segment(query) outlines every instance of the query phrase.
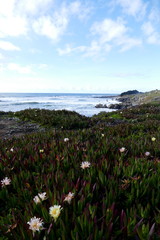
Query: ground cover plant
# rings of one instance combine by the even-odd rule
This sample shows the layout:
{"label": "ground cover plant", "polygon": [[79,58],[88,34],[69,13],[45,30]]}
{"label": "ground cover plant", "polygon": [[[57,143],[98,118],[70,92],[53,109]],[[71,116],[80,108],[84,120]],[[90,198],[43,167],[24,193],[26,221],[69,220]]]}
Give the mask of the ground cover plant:
{"label": "ground cover plant", "polygon": [[[0,139],[0,179],[1,183],[0,190],[0,239],[4,240],[11,239],[20,239],[29,240],[34,239],[77,240],[144,239],[160,239],[160,114],[160,105],[145,105],[112,113],[101,113],[90,118],[83,118],[79,129],[76,124],[71,126],[72,116],[75,120],[75,114],[69,117],[70,121],[66,122],[66,115],[58,113],[58,119],[53,118],[54,113],[35,109],[18,112],[14,115],[43,124],[49,123],[50,129],[42,133],[35,133],[18,138]],[[61,125],[57,125],[60,118]]]}
{"label": "ground cover plant", "polygon": [[77,113],[73,111],[64,110],[60,110],[54,111],[55,110],[37,109],[27,109],[15,113],[15,116],[19,117],[22,120],[29,120],[34,122],[39,123],[44,126],[49,127],[53,127],[67,129],[75,129],[88,128],[89,126],[89,118],[88,118]]}

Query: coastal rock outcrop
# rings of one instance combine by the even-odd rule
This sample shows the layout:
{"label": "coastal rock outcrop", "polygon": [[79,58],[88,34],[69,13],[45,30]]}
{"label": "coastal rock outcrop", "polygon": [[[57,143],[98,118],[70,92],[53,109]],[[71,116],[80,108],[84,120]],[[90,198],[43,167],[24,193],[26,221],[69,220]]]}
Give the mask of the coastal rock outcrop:
{"label": "coastal rock outcrop", "polygon": [[126,92],[121,93],[120,95],[115,97],[114,100],[116,100],[120,103],[115,103],[111,104],[108,106],[105,104],[97,104],[96,107],[99,108],[106,108],[119,110],[122,109],[130,108],[138,105],[156,102],[156,103],[160,103],[160,90],[156,90],[158,89],[152,91],[146,92],[143,93],[136,90],[130,90]]}
{"label": "coastal rock outcrop", "polygon": [[99,108],[107,108],[109,107],[105,104],[98,104],[94,107]]}
{"label": "coastal rock outcrop", "polygon": [[[110,109],[117,109],[115,110],[125,109],[126,108],[126,104],[122,103],[118,103],[114,104],[111,104],[107,107]],[[131,104],[128,104],[128,108],[130,105]]]}

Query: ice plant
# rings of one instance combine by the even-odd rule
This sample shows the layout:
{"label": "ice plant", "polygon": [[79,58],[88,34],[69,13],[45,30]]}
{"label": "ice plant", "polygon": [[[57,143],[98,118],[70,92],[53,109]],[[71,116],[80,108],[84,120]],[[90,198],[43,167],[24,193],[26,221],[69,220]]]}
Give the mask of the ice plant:
{"label": "ice plant", "polygon": [[41,202],[42,201],[46,200],[47,199],[46,192],[42,192],[44,193],[39,193],[38,195],[33,198],[34,202],[37,204]]}
{"label": "ice plant", "polygon": [[68,142],[69,140],[69,138],[64,138],[64,142]]}
{"label": "ice plant", "polygon": [[64,200],[65,201],[67,201],[70,205],[72,198],[73,200],[74,194],[74,193],[69,192],[66,196]]}
{"label": "ice plant", "polygon": [[64,209],[60,206],[62,205],[53,205],[55,206],[51,206],[49,209],[49,213],[51,216],[52,218],[53,216],[55,223],[60,214],[62,209]]}
{"label": "ice plant", "polygon": [[91,164],[90,162],[86,161],[85,161],[81,163],[81,167],[82,169],[89,168]]}
{"label": "ice plant", "polygon": [[6,177],[2,180],[1,181],[2,188],[3,187],[6,185],[10,185],[11,181],[12,180],[7,177]]}
{"label": "ice plant", "polygon": [[126,148],[124,147],[123,147],[118,150],[122,153],[125,152]]}
{"label": "ice plant", "polygon": [[35,217],[31,218],[29,222],[26,223],[29,224],[29,229],[33,231],[35,233],[37,231],[39,231],[43,229],[43,223],[42,219],[38,218],[34,216]]}
{"label": "ice plant", "polygon": [[154,137],[152,137],[151,140],[154,141],[157,139]]}

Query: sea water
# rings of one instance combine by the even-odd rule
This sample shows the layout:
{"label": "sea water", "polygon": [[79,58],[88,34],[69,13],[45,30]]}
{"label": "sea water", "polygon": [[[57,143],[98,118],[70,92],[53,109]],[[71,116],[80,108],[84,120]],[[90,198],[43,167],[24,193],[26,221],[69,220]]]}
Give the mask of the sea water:
{"label": "sea water", "polygon": [[0,93],[0,111],[11,111],[13,112],[31,108],[47,109],[52,110],[61,110],[65,109],[66,110],[75,111],[80,114],[83,115],[88,116],[92,116],[95,114],[97,114],[102,111],[107,111],[105,112],[113,111],[113,109],[103,108],[96,108],[95,106],[98,104],[106,104],[107,106],[113,103],[117,103],[117,100],[115,99],[116,95],[114,94],[84,94],[76,93],[78,94],[68,93]]}

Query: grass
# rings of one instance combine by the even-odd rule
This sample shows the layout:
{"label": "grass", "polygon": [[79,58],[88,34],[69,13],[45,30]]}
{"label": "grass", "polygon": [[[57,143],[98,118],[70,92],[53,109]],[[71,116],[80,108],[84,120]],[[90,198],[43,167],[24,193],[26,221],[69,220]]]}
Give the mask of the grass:
{"label": "grass", "polygon": [[[77,240],[144,239],[160,239],[160,123],[160,104],[152,105],[150,104],[112,113],[101,113],[90,118],[84,117],[74,112],[31,109],[18,112],[15,115],[24,120],[30,120],[49,127],[48,131],[24,136],[20,138],[0,141],[0,181],[6,177],[11,178],[11,184],[0,187],[0,239],[22,239],[27,240],[34,239]],[[33,232],[27,223],[35,216],[44,222],[42,231]],[[63,208],[56,222],[49,214],[49,207],[59,205]],[[47,199],[37,204],[32,199],[41,192],[46,192]],[[63,200],[70,191],[75,195],[70,204]],[[85,169],[81,169],[81,163],[85,161],[91,162],[91,166]],[[126,148],[124,152],[119,152],[122,147]],[[155,141],[151,140],[155,136]],[[68,141],[63,140],[68,137]],[[147,157],[146,152],[150,153]]]}

